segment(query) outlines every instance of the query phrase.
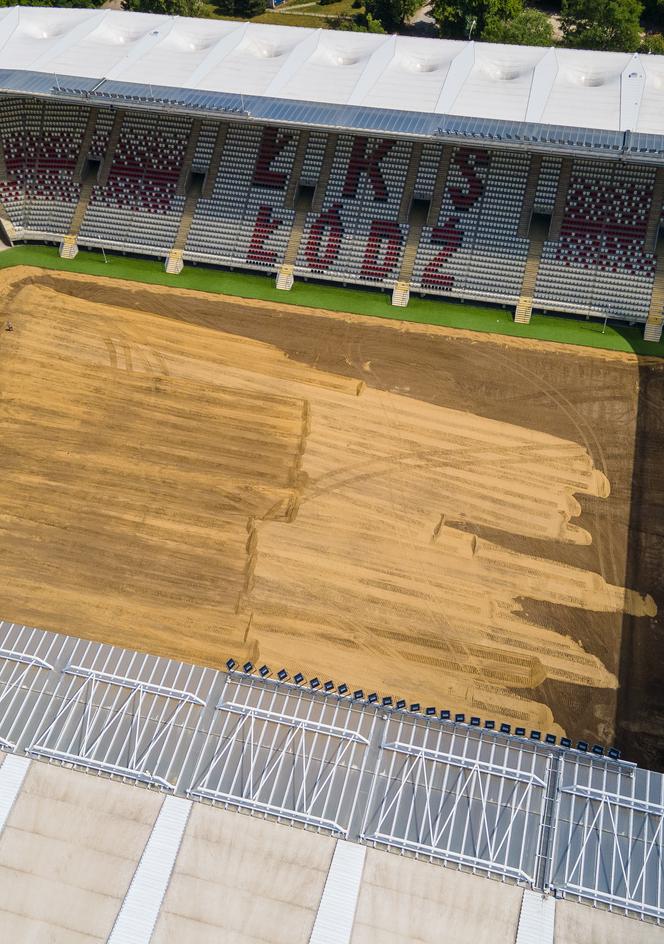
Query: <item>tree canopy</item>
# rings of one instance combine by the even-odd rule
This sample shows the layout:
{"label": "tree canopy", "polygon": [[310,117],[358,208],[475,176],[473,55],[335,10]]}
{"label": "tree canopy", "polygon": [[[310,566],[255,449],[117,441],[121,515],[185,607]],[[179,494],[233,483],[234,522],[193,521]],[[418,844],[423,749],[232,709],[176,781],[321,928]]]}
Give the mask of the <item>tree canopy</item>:
{"label": "tree canopy", "polygon": [[481,41],[516,45],[549,46],[553,44],[554,39],[552,23],[547,15],[537,10],[527,7],[511,19],[501,19],[492,15],[487,18],[485,27],[482,32]]}
{"label": "tree canopy", "polygon": [[123,8],[130,11],[152,13],[177,16],[198,17],[205,15],[205,9],[201,0],[123,0]]}
{"label": "tree canopy", "polygon": [[391,32],[398,30],[417,10],[421,5],[421,0],[366,0],[366,7],[367,13],[372,19],[380,22],[386,31]]}
{"label": "tree canopy", "polygon": [[510,20],[523,11],[523,0],[433,0],[431,11],[443,37],[483,39],[483,33],[489,20],[494,19],[502,21]]}
{"label": "tree canopy", "polygon": [[640,18],[644,8],[639,0],[563,0],[561,10],[561,28],[565,45],[584,49],[625,51],[632,52],[638,50],[641,45],[641,35]]}

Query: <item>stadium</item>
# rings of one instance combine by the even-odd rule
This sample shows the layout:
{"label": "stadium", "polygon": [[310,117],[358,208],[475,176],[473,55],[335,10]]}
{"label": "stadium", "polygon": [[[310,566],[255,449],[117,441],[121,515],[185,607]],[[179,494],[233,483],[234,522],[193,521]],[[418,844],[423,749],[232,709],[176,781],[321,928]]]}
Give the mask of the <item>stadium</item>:
{"label": "stadium", "polygon": [[664,912],[663,482],[664,410],[662,213],[664,198],[664,57],[517,47],[93,10],[16,7],[0,9],[0,282],[3,302],[0,358],[0,938],[20,942],[406,942],[655,942]]}

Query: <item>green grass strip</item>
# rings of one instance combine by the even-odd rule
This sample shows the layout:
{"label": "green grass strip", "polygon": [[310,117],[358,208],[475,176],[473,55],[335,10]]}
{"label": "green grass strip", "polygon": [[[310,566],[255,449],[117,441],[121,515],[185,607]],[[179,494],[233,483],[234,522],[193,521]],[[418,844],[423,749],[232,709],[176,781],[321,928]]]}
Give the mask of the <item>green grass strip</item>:
{"label": "green grass strip", "polygon": [[392,307],[390,293],[297,281],[290,292],[278,291],[274,286],[274,276],[224,271],[217,269],[187,265],[179,276],[165,273],[162,261],[108,254],[106,263],[101,252],[81,249],[74,260],[62,260],[55,247],[39,245],[20,245],[0,253],[0,268],[22,265],[108,277],[260,300],[391,319],[592,347],[653,356],[664,356],[664,342],[655,343],[643,341],[642,327],[614,327],[595,320],[577,320],[549,315],[534,314],[529,325],[515,324],[511,310],[432,298],[412,297],[407,308]]}

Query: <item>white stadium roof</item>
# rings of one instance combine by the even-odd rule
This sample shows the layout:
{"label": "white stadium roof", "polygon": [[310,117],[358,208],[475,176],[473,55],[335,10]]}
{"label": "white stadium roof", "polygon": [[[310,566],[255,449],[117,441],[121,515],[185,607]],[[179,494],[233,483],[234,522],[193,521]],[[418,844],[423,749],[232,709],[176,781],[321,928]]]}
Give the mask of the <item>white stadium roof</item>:
{"label": "white stadium roof", "polygon": [[[541,141],[541,128],[578,129],[596,133],[584,146],[623,149],[622,135],[664,136],[664,56],[525,47],[318,30],[214,20],[167,17],[110,10],[11,7],[0,11],[0,90],[55,94],[64,90],[93,98],[96,94],[241,113],[248,117],[375,129],[404,134],[468,133],[468,120],[474,121],[472,136],[506,138],[504,133],[491,135],[491,127],[526,126],[539,129],[529,140]],[[281,113],[269,115],[255,103],[280,102]],[[424,126],[413,124],[414,116],[427,116]],[[465,129],[450,130],[455,121],[466,121]],[[296,116],[293,103],[310,106]],[[613,135],[599,143],[597,132]],[[559,137],[559,144],[581,143]],[[311,105],[318,105],[317,122]]]}

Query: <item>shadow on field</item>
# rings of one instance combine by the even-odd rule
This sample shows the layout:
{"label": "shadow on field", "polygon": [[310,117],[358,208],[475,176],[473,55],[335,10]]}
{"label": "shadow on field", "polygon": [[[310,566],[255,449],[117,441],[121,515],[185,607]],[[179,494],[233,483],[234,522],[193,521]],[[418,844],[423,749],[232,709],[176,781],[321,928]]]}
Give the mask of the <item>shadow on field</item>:
{"label": "shadow on field", "polygon": [[620,684],[617,717],[617,743],[626,757],[652,769],[664,770],[664,628],[662,617],[664,610],[664,364],[648,358],[640,358],[638,372],[639,388],[625,583],[627,587],[647,588],[654,598],[659,610],[659,617],[648,620],[624,616],[620,665]]}

